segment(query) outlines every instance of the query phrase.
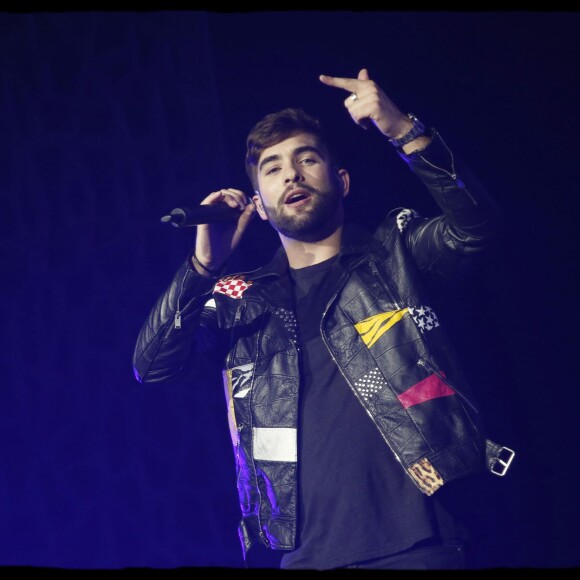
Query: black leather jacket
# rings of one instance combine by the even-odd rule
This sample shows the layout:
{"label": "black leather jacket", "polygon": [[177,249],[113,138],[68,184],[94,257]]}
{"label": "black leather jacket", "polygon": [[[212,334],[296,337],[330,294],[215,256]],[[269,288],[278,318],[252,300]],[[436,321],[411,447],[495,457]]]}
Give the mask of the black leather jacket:
{"label": "black leather jacket", "polygon": [[[426,284],[427,278],[445,278],[466,267],[500,230],[501,220],[497,207],[475,178],[456,175],[454,157],[438,134],[426,150],[401,156],[426,186],[443,212],[431,219],[419,217],[412,209],[393,210],[372,235],[345,225],[338,263],[342,273],[319,327],[325,344],[354,393],[403,469],[422,492],[430,495],[447,482],[488,469],[503,476],[513,457],[513,452],[490,441],[483,432],[469,390],[430,298]],[[245,552],[257,538],[269,548],[287,550],[295,548],[297,493],[297,420],[300,394],[299,347],[291,298],[283,282],[288,263],[281,248],[269,264],[254,271],[212,280],[198,275],[187,258],[151,311],[137,339],[133,362],[136,378],[145,384],[177,380],[198,351],[221,349],[231,435],[234,448],[242,518],[239,530]]]}

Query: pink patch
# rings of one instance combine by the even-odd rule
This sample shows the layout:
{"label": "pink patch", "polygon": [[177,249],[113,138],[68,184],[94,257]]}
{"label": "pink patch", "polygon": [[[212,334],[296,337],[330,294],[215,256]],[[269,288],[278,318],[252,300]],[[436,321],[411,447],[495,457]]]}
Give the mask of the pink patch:
{"label": "pink patch", "polygon": [[221,293],[236,299],[240,299],[245,291],[252,285],[251,281],[247,282],[240,278],[225,278],[218,281],[213,290],[214,293]]}
{"label": "pink patch", "polygon": [[455,395],[455,392],[443,381],[437,375],[433,374],[414,385],[397,397],[405,409],[417,404],[439,397]]}

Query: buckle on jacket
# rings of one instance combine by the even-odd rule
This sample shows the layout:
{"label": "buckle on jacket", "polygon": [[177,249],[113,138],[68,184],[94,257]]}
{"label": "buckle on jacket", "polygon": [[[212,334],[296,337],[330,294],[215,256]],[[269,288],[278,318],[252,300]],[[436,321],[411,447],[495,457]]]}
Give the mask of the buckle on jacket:
{"label": "buckle on jacket", "polygon": [[511,464],[515,456],[515,452],[507,447],[503,446],[498,449],[496,454],[494,463],[490,467],[490,471],[494,474],[500,476],[504,476]]}

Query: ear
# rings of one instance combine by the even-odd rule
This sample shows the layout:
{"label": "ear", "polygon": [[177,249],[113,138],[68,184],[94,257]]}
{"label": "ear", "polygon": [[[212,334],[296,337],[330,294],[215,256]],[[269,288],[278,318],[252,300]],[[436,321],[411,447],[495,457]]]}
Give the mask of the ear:
{"label": "ear", "polygon": [[339,186],[342,190],[343,194],[343,197],[345,197],[349,194],[350,188],[350,178],[349,174],[347,170],[342,168],[336,170],[336,178],[338,182]]}
{"label": "ear", "polygon": [[264,209],[262,202],[261,197],[258,190],[255,190],[254,195],[252,199],[256,207],[257,211],[259,215],[262,220],[268,220],[268,217]]}

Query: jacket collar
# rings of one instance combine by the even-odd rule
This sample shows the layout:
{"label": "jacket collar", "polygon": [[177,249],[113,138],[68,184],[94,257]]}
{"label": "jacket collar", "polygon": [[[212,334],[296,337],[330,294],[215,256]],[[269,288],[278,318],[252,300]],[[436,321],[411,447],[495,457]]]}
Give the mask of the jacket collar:
{"label": "jacket collar", "polygon": [[[380,244],[373,236],[369,230],[354,222],[347,221],[344,227],[339,254],[341,263],[347,268],[355,263],[367,252]],[[281,245],[276,251],[270,262],[254,271],[251,279],[256,280],[269,276],[279,277],[283,275],[288,271],[289,263],[284,249]]]}

